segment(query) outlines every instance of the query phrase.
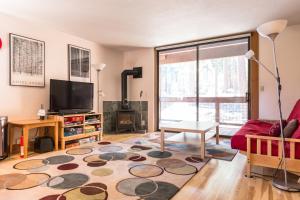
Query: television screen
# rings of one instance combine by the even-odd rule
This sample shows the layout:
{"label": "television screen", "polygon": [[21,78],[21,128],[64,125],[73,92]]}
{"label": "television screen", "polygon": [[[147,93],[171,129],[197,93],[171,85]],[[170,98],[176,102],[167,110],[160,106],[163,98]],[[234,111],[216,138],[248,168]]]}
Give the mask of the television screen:
{"label": "television screen", "polygon": [[51,79],[50,82],[50,111],[59,112],[57,111],[64,110],[72,110],[77,109],[92,110],[93,108],[93,83],[76,82]]}

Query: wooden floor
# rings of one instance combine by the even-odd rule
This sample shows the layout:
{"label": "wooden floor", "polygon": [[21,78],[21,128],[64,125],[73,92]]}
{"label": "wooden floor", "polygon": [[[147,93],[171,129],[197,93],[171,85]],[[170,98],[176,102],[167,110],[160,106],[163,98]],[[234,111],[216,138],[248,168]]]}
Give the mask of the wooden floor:
{"label": "wooden floor", "polygon": [[[172,200],[300,200],[300,193],[293,193],[283,192],[273,187],[271,183],[260,178],[253,178],[249,179],[244,177],[245,172],[246,160],[245,156],[238,154],[231,162],[213,159],[197,174],[175,195]],[[135,134],[125,134],[123,135],[105,135],[105,140],[117,141],[139,136]]]}

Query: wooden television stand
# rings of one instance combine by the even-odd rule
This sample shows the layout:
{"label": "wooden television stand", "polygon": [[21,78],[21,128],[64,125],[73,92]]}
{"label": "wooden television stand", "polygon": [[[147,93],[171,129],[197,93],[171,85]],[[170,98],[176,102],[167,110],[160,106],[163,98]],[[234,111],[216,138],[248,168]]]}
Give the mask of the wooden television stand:
{"label": "wooden television stand", "polygon": [[58,116],[58,115],[52,116],[57,119],[58,119],[59,123],[59,140],[61,144],[61,148],[63,151],[66,147],[66,142],[96,136],[97,140],[102,140],[103,130],[103,115],[99,113],[96,113],[92,114],[79,114]]}

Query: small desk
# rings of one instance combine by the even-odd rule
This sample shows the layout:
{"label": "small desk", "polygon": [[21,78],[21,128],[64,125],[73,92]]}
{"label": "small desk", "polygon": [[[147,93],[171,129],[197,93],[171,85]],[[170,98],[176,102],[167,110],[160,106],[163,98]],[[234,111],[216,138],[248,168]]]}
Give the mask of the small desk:
{"label": "small desk", "polygon": [[164,146],[165,140],[164,135],[165,131],[186,132],[197,133],[201,135],[201,145],[200,158],[203,159],[205,158],[205,137],[206,133],[213,129],[216,129],[215,138],[216,136],[216,144],[219,144],[219,123],[215,122],[206,122],[186,121],[180,121],[178,122],[164,122],[160,124],[161,134],[161,152],[164,152]]}
{"label": "small desk", "polygon": [[14,137],[14,128],[17,127],[21,128],[22,130],[24,142],[24,158],[27,158],[28,154],[28,138],[29,130],[34,128],[49,127],[54,127],[54,137],[55,149],[57,152],[58,148],[58,127],[59,121],[56,119],[48,119],[44,120],[34,119],[32,120],[23,120],[13,121],[9,121],[8,125],[9,127],[10,150],[10,154],[12,151],[12,149]]}

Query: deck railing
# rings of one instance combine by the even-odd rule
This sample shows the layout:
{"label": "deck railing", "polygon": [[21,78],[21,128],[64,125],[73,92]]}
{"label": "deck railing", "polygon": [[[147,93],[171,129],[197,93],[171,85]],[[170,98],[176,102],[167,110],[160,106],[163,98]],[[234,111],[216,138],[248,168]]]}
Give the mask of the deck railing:
{"label": "deck railing", "polygon": [[201,120],[201,108],[210,109],[214,113],[209,116],[215,118],[215,121],[221,124],[230,125],[241,125],[247,120],[248,116],[248,104],[245,97],[199,97],[197,102],[197,97],[160,97],[160,102],[169,103],[174,103],[178,102],[187,103],[195,103],[197,108],[197,103],[198,101],[199,117],[200,122]]}

